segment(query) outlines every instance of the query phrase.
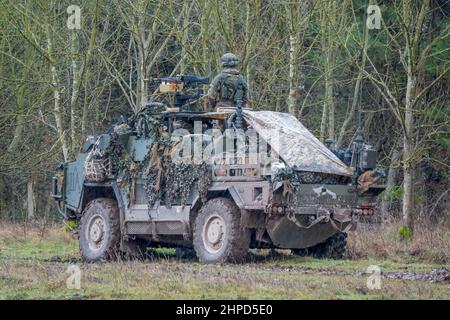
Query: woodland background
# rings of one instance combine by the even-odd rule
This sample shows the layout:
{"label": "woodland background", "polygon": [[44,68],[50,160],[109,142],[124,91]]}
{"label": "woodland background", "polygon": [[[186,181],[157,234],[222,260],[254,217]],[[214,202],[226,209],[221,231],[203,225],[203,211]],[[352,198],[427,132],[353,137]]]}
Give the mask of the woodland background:
{"label": "woodland background", "polygon": [[[380,163],[388,172],[388,188],[379,202],[383,215],[401,218],[404,225],[413,228],[415,220],[437,222],[449,219],[450,159],[449,48],[450,2],[442,0],[400,0],[390,1],[336,0],[320,1],[306,0],[276,1],[252,0],[196,0],[188,2],[169,0],[16,1],[0,0],[0,149],[0,219],[22,221],[29,217],[51,219],[59,217],[49,195],[51,177],[58,162],[73,159],[88,134],[100,133],[122,114],[128,117],[147,101],[159,99],[149,81],[153,75],[199,74],[213,77],[219,69],[219,55],[229,51],[241,56],[240,69],[248,81],[251,107],[292,113],[320,139],[332,138],[338,148],[347,147],[352,143],[361,109],[361,122],[365,137],[380,153]],[[376,3],[381,10],[381,29],[365,28],[367,6]],[[81,7],[81,30],[69,29],[66,22],[73,12],[66,12],[70,4]]]}

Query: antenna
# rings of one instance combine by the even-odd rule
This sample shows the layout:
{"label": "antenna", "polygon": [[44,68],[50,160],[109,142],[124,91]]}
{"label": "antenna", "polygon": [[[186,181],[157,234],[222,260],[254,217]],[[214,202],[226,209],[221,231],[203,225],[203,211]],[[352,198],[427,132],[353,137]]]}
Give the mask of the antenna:
{"label": "antenna", "polygon": [[90,121],[92,135],[95,136],[95,130],[94,125],[92,121]]}

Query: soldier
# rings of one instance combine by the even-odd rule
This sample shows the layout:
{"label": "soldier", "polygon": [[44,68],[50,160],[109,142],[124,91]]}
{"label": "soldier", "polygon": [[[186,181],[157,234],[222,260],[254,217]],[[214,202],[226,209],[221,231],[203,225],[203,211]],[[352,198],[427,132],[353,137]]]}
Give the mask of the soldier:
{"label": "soldier", "polygon": [[326,138],[324,142],[325,146],[330,150],[343,162],[349,167],[351,163],[352,151],[354,151],[350,148],[344,149],[334,149],[333,145],[334,141],[330,138]]}
{"label": "soldier", "polygon": [[325,139],[324,143],[327,148],[331,150],[332,150],[332,146],[334,142],[331,138],[326,138],[328,139]]}
{"label": "soldier", "polygon": [[235,55],[231,53],[226,53],[220,58],[222,70],[213,80],[208,91],[209,108],[212,110],[222,108],[236,108],[238,103],[242,109],[247,106],[247,85],[244,78],[236,68],[239,61],[239,58]]}

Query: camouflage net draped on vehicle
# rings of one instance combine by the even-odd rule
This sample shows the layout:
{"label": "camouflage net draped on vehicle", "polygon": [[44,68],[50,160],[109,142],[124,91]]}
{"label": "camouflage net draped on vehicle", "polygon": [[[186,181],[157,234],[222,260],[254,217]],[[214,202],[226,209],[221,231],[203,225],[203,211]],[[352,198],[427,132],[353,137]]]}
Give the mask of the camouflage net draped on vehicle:
{"label": "camouflage net draped on vehicle", "polygon": [[278,182],[282,183],[283,191],[283,197],[287,198],[295,206],[300,206],[301,202],[300,198],[302,185],[307,184],[332,184],[330,185],[346,184],[349,178],[344,176],[340,176],[328,174],[314,172],[298,171],[293,170],[289,168],[283,168],[278,170],[276,174],[273,176],[272,181],[274,185]]}
{"label": "camouflage net draped on vehicle", "polygon": [[105,181],[107,177],[111,174],[111,163],[110,158],[102,154],[94,147],[89,153],[86,159],[84,166],[85,176],[87,181],[94,182],[101,182]]}
{"label": "camouflage net draped on vehicle", "polygon": [[180,204],[184,206],[193,188],[196,187],[199,192],[200,199],[204,202],[206,198],[206,194],[211,182],[211,171],[210,166],[205,163],[198,164],[184,163],[173,163],[170,158],[164,157],[165,161],[160,161],[160,166],[152,166],[148,174],[145,179],[144,187],[149,207],[152,208],[157,200],[164,200],[166,206],[170,207],[178,199]]}
{"label": "camouflage net draped on vehicle", "polygon": [[211,182],[211,167],[204,162],[196,164],[191,158],[180,163],[174,163],[172,160],[172,152],[179,141],[172,141],[169,133],[164,130],[159,116],[150,114],[144,112],[135,116],[135,124],[143,128],[143,130],[138,130],[140,134],[150,137],[154,140],[150,150],[142,162],[134,162],[120,141],[118,134],[115,132],[110,133],[111,139],[111,143],[108,152],[108,158],[112,159],[113,166],[118,174],[121,187],[125,191],[129,190],[129,205],[135,203],[135,187],[136,181],[139,177],[143,179],[143,188],[149,209],[153,208],[158,200],[163,201],[165,205],[169,207],[174,203],[185,205],[192,190],[196,187],[199,192],[200,199],[206,202],[206,194]]}
{"label": "camouflage net draped on vehicle", "polygon": [[268,111],[253,111],[244,109],[243,112],[246,122],[253,127],[263,140],[267,142],[270,146],[286,163],[290,167],[297,171],[324,173],[342,176],[352,176],[352,171],[327,148],[305,127],[294,117],[290,114]]}

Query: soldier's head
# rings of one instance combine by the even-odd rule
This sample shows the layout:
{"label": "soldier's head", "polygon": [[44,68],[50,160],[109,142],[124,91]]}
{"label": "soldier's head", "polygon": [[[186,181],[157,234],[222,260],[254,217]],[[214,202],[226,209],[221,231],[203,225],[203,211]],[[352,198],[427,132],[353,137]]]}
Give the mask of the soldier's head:
{"label": "soldier's head", "polygon": [[225,54],[221,56],[220,60],[222,68],[231,68],[236,67],[239,62],[239,57],[238,57],[232,53],[225,53]]}
{"label": "soldier's head", "polygon": [[331,138],[326,138],[328,139],[325,139],[324,143],[326,147],[330,149],[332,145],[334,142]]}
{"label": "soldier's head", "polygon": [[385,177],[386,175],[385,170],[384,172],[383,168],[377,167],[373,170],[374,176],[379,177]]}
{"label": "soldier's head", "polygon": [[60,173],[64,172],[64,164],[65,163],[62,162],[58,163],[58,164],[56,168],[56,172],[58,173]]}

